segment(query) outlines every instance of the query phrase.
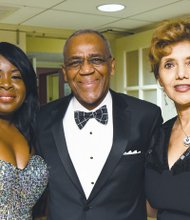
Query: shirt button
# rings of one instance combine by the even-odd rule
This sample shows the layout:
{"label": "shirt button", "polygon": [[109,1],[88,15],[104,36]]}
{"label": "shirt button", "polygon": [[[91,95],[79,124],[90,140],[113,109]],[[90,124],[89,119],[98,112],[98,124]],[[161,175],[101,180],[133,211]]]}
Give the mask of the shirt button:
{"label": "shirt button", "polygon": [[92,132],[89,133],[92,135]]}
{"label": "shirt button", "polygon": [[93,159],[92,155],[90,158],[91,159]]}
{"label": "shirt button", "polygon": [[92,185],[94,185],[94,182],[91,182]]}

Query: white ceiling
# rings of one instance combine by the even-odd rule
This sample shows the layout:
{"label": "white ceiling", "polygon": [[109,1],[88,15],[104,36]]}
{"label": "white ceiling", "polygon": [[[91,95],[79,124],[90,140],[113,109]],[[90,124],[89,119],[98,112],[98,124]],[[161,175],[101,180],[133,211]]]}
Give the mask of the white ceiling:
{"label": "white ceiling", "polygon": [[[185,16],[190,15],[190,0],[61,0],[0,0],[0,24],[6,24],[17,25],[17,27],[27,26],[62,29],[72,29],[72,30],[84,28],[91,28],[103,31],[119,31],[135,33],[140,30],[144,30],[146,27],[150,27],[160,21],[166,19],[181,16]],[[97,6],[104,3],[120,3],[126,6],[124,10],[119,12],[105,13],[101,12],[96,9]]]}
{"label": "white ceiling", "polygon": [[[73,30],[87,28],[95,29],[105,33],[113,35],[117,37],[146,30],[153,27],[162,20],[171,18],[190,15],[190,0],[61,0],[0,0],[0,30],[6,28],[5,29],[26,31],[27,35],[40,36],[67,38],[71,34]],[[120,3],[126,6],[124,10],[119,12],[105,13],[98,11],[96,7],[104,3]],[[27,54],[31,57],[36,57],[38,61],[47,61],[62,62],[62,54],[33,53],[35,54]],[[49,29],[44,32],[44,28]],[[47,32],[51,30],[51,33]]]}

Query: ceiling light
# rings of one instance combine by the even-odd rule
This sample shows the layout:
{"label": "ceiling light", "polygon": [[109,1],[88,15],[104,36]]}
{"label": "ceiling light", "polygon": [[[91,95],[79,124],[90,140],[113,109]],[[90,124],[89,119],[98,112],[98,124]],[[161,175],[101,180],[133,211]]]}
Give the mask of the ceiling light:
{"label": "ceiling light", "polygon": [[104,4],[106,5],[101,5],[97,7],[98,9],[99,10],[105,12],[114,12],[123,10],[125,7],[124,5],[118,4]]}

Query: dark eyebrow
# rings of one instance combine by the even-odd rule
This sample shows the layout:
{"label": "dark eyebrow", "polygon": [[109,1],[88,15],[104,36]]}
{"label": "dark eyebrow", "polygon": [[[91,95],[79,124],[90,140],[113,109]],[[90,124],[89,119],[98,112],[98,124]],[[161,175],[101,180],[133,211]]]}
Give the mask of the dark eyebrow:
{"label": "dark eyebrow", "polygon": [[18,68],[14,68],[13,70],[12,68],[12,72],[19,72],[20,74],[20,72]]}
{"label": "dark eyebrow", "polygon": [[77,61],[78,59],[78,61],[82,59],[82,57],[78,56],[74,56],[70,57],[64,60],[64,63],[67,64],[68,62]]}
{"label": "dark eyebrow", "polygon": [[163,62],[171,62],[176,60],[173,58],[163,58]]}

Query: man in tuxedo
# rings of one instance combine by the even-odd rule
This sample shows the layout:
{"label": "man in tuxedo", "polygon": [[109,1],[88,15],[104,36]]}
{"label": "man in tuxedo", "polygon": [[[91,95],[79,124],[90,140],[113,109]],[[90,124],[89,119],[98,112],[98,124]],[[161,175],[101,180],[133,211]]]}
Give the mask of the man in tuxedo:
{"label": "man in tuxedo", "polygon": [[154,145],[155,135],[162,122],[162,120],[160,108],[155,105],[124,94],[116,93],[109,88],[110,78],[114,74],[115,64],[115,60],[112,56],[111,50],[108,42],[102,34],[93,30],[80,30],[71,35],[66,41],[64,49],[64,55],[63,74],[71,89],[72,93],[68,96],[50,103],[42,107],[37,120],[38,153],[42,155],[48,165],[50,174],[48,190],[49,196],[48,206],[49,220],[146,220],[146,213],[144,189],[144,170],[145,154],[148,148]]}

